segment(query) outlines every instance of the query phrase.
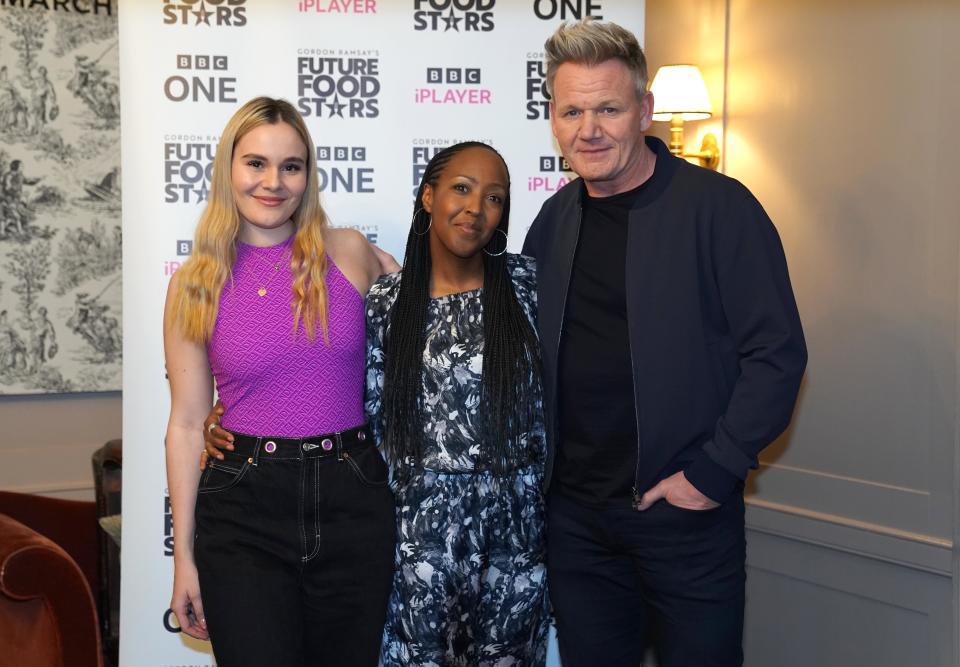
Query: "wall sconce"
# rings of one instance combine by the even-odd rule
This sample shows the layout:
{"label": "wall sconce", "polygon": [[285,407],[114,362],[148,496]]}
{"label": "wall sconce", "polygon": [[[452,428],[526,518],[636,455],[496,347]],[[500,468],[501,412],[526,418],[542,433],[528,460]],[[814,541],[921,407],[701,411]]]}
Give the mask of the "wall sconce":
{"label": "wall sconce", "polygon": [[698,67],[691,65],[666,65],[659,68],[651,87],[654,98],[653,121],[671,121],[669,150],[675,155],[686,158],[698,158],[702,166],[715,170],[719,167],[720,153],[716,137],[711,132],[705,135],[699,152],[684,152],[683,122],[687,120],[699,120],[711,117],[712,111],[705,83]]}

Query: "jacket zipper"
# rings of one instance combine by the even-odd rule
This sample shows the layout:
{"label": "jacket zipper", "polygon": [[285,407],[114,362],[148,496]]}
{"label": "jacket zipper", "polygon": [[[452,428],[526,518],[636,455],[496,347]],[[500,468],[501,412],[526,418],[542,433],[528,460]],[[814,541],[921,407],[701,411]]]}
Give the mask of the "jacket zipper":
{"label": "jacket zipper", "polygon": [[[635,470],[634,484],[632,488],[633,494],[633,509],[639,510],[643,494],[639,488],[639,476],[641,457],[640,420],[639,403],[637,393],[637,378],[632,343],[633,337],[631,329],[631,323],[629,303],[629,298],[626,310],[628,333],[628,349],[630,357],[631,379],[631,384],[634,401],[635,417],[637,433],[637,458]],[[630,226],[628,226],[628,237],[627,252],[629,257],[629,234]],[[628,285],[630,281],[626,281],[625,288],[625,294]]]}
{"label": "jacket zipper", "polygon": [[637,457],[634,482],[632,490],[633,492],[633,509],[639,510],[642,498],[642,494],[638,487],[641,456],[640,429],[640,420],[639,407],[636,389],[636,373],[634,365],[634,359],[632,347],[632,337],[630,333],[629,320],[629,313],[628,316],[628,345],[631,362],[631,370],[632,380],[631,384],[634,398],[635,416],[637,432]]}
{"label": "jacket zipper", "polygon": [[570,270],[564,289],[562,304],[561,319],[558,334],[556,353],[555,368],[558,368],[559,359],[560,343],[562,336],[563,327],[566,311],[566,307],[569,291],[569,285],[572,279],[572,274],[576,251],[579,244],[579,234],[582,223],[582,205],[578,213],[578,219],[576,233],[576,241],[574,245],[573,252],[574,257],[570,258]]}
{"label": "jacket zipper", "polygon": [[[569,291],[569,287],[572,277],[576,252],[579,244],[579,235],[582,224],[582,216],[583,212],[582,204],[579,207],[576,231],[576,240],[573,246],[572,255],[569,264],[569,270],[564,288],[560,321],[554,363],[555,374],[554,383],[554,401],[555,405],[559,406],[558,394],[559,382],[559,360],[560,348],[564,323],[566,314],[566,308]],[[559,418],[555,414],[554,419],[554,427],[555,441],[558,440],[559,422]],[[555,445],[554,454],[554,461],[550,461],[551,469],[556,458],[557,450]]]}

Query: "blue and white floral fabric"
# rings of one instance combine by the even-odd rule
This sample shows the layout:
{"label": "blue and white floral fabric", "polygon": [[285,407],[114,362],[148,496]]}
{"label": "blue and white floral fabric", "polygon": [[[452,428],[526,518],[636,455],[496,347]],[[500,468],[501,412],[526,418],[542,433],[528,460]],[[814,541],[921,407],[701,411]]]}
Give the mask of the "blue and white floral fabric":
{"label": "blue and white floral fabric", "polygon": [[[545,452],[541,388],[535,376],[528,378],[521,395],[533,403],[538,417],[533,429],[519,439],[512,455],[512,470],[498,477],[489,468],[478,431],[483,359],[482,289],[432,299],[428,305],[426,345],[423,359],[424,455],[401,486],[394,482],[397,505],[398,535],[395,582],[388,613],[381,664],[386,667],[413,665],[428,667],[459,666],[521,667],[544,665],[549,621],[545,574],[545,543],[542,477]],[[366,409],[377,443],[382,442],[383,428],[381,402],[385,364],[383,342],[389,326],[389,312],[399,290],[399,273],[381,277],[367,295],[367,356]],[[509,254],[507,260],[516,296],[535,327],[535,267],[532,259]]]}

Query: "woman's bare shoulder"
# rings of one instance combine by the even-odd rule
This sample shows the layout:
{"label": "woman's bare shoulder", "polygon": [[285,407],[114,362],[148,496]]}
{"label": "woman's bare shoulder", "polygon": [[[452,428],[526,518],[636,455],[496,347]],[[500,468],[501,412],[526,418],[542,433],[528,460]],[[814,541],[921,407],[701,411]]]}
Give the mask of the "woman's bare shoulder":
{"label": "woman's bare shoulder", "polygon": [[360,294],[364,295],[378,274],[377,268],[377,262],[371,246],[364,235],[357,230],[346,228],[331,228],[326,231],[324,237],[327,248],[327,253],[340,270],[354,285]]}
{"label": "woman's bare shoulder", "polygon": [[354,229],[348,228],[331,228],[325,231],[324,236],[328,254],[341,254],[348,258],[354,258],[358,260],[366,260],[371,253],[370,244],[362,233]]}

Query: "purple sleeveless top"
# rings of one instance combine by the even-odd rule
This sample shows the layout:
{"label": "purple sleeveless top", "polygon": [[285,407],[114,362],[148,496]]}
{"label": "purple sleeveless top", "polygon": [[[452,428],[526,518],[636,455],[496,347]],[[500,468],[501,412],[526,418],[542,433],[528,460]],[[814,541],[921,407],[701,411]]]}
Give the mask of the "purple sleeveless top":
{"label": "purple sleeveless top", "polygon": [[[319,325],[314,341],[309,340],[301,324],[295,341],[292,332],[290,252],[293,237],[281,244],[263,248],[237,242],[237,255],[232,274],[223,289],[213,336],[207,346],[208,357],[219,395],[226,407],[222,422],[225,428],[238,433],[297,438],[342,431],[363,423],[363,392],[365,353],[364,299],[330,259],[326,279],[329,346],[324,340]],[[267,290],[264,296],[257,294],[262,287]]]}

